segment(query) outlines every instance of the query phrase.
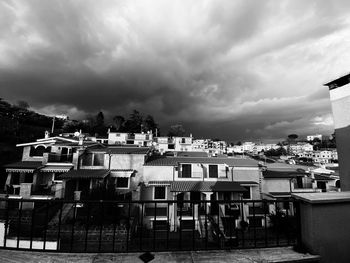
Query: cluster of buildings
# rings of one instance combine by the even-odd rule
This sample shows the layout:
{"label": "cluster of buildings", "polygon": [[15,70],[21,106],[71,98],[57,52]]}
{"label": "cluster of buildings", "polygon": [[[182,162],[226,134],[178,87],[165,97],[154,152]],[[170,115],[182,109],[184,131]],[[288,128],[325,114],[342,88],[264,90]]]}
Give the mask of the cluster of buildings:
{"label": "cluster of buildings", "polygon": [[274,144],[267,144],[261,143],[257,144],[252,142],[245,142],[240,145],[235,145],[231,147],[227,147],[227,153],[238,154],[260,154],[272,150],[276,150],[280,148],[284,148],[289,158],[296,158],[301,159],[305,161],[311,162],[318,165],[323,165],[338,162],[338,155],[336,149],[325,149],[315,150],[312,144],[308,142],[300,142],[290,143],[286,145]]}
{"label": "cluster of buildings", "polygon": [[[217,200],[274,200],[283,201],[295,192],[339,191],[339,177],[331,170],[307,166],[289,165],[283,162],[264,165],[248,157],[238,158],[222,154],[226,145],[222,142],[212,142],[204,140],[197,140],[193,143],[193,137],[155,137],[150,133],[131,134],[110,132],[108,139],[94,138],[88,139],[78,132],[74,137],[57,136],[51,137],[46,133],[45,138],[16,146],[23,149],[22,160],[5,166],[7,177],[4,187],[4,195],[8,198],[85,200],[90,199],[102,199],[148,201],[165,201],[159,204],[147,203],[143,212],[144,224],[151,229],[155,224],[160,225],[167,224],[167,218],[170,217],[170,230],[175,231],[180,224],[195,220],[196,228],[200,228],[201,212],[216,210],[220,218],[234,214],[237,227],[242,220],[253,224],[251,203],[241,205],[233,203],[214,206],[211,202]],[[263,207],[254,207],[254,225],[262,227],[267,224]],[[292,211],[292,207],[285,207],[281,201],[281,208]],[[181,219],[179,219],[179,201],[181,207]],[[196,204],[191,201],[208,201]],[[178,201],[169,205],[166,201]]]}

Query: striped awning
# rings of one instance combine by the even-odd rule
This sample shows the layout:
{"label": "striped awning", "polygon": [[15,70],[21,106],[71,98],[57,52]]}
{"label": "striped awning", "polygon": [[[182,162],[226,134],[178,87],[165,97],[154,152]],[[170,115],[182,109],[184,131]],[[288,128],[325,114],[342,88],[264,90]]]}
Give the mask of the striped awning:
{"label": "striped awning", "polygon": [[172,181],[149,181],[148,184],[150,186],[152,186],[156,185],[154,186],[161,185],[171,185]]}
{"label": "striped awning", "polygon": [[62,166],[56,165],[49,165],[51,166],[46,166],[40,169],[40,172],[67,172],[72,169],[73,165],[63,165],[65,166],[61,165]]}
{"label": "striped awning", "polygon": [[32,161],[22,161],[18,162],[5,165],[4,167],[6,170],[6,172],[19,172],[28,173],[32,173],[36,170],[42,167],[43,167],[42,162]]}
{"label": "striped awning", "polygon": [[201,182],[191,181],[177,181],[171,183],[170,191],[173,192],[243,192],[247,191],[246,189],[242,187],[239,183],[235,182],[226,182],[222,181],[212,182],[207,182],[199,181]]}
{"label": "striped awning", "polygon": [[110,172],[111,177],[118,177],[116,178],[120,177],[129,178],[136,172],[134,170],[130,169],[125,169],[121,170],[111,170],[111,174]]}

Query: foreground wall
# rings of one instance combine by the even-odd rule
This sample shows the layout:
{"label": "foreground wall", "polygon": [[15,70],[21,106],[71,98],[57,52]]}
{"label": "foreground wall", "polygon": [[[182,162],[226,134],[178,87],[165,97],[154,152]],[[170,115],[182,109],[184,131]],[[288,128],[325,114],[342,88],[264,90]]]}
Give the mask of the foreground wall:
{"label": "foreground wall", "polygon": [[300,207],[301,225],[301,238],[302,244],[307,251],[313,254],[317,254],[321,256],[321,263],[326,262],[342,262],[346,263],[350,262],[350,192],[340,192],[338,193],[313,193],[293,194],[293,196],[301,201]]}

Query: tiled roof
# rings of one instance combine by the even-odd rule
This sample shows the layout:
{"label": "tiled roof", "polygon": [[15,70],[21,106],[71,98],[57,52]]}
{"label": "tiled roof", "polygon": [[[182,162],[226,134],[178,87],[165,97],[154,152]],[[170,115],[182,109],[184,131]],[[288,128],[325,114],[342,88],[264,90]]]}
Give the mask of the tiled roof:
{"label": "tiled roof", "polygon": [[82,169],[78,170],[70,170],[70,171],[59,176],[59,179],[102,179],[106,177],[110,172],[109,170],[103,169]]}
{"label": "tiled roof", "polygon": [[113,147],[108,147],[107,152],[111,154],[140,154],[144,155],[148,153],[150,150],[150,148],[148,147]]}
{"label": "tiled roof", "polygon": [[120,146],[111,146],[113,147],[107,146],[108,147],[99,147],[90,148],[89,151],[92,152],[98,152],[112,154],[140,154],[144,155],[148,153],[150,149],[149,147],[132,147],[126,146],[128,147]]}
{"label": "tiled roof", "polygon": [[[208,157],[208,153],[201,151],[180,151],[176,153],[178,157]],[[167,155],[170,156],[170,155],[171,154]]]}
{"label": "tiled roof", "polygon": [[41,161],[21,161],[19,162],[12,163],[10,164],[4,165],[4,168],[9,169],[9,168],[18,169],[37,169],[44,166]]}
{"label": "tiled roof", "polygon": [[246,189],[242,187],[239,183],[235,182],[214,182],[192,181],[176,181],[171,183],[170,191],[173,192],[243,192],[247,191]]}
{"label": "tiled roof", "polygon": [[254,160],[249,159],[233,158],[228,158],[206,157],[166,157],[162,156],[158,157],[151,157],[145,164],[145,166],[175,166],[179,164],[177,163],[192,163],[215,164],[227,164],[228,166],[249,167],[258,167],[258,162]]}

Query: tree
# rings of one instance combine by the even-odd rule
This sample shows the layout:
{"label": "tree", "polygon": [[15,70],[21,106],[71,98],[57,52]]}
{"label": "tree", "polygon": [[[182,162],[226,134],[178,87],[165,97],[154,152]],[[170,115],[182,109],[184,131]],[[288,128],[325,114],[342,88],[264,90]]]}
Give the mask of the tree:
{"label": "tree", "polygon": [[28,102],[22,100],[18,100],[20,101],[17,101],[17,106],[22,109],[26,109],[26,110],[30,107],[28,103]]}
{"label": "tree", "polygon": [[126,120],[125,125],[125,130],[128,132],[137,133],[141,131],[142,130],[143,122],[143,116],[137,110],[133,110],[128,119]]}
{"label": "tree", "polygon": [[102,111],[100,111],[96,116],[95,120],[95,124],[92,129],[93,133],[100,135],[104,135],[106,132],[106,127],[104,121],[104,115]]}
{"label": "tree", "polygon": [[296,134],[291,134],[289,135],[288,136],[288,142],[295,142],[298,137],[298,135]]}
{"label": "tree", "polygon": [[113,118],[113,122],[112,126],[117,130],[115,131],[120,131],[123,127],[125,120],[126,119],[122,116],[118,115],[114,117]]}
{"label": "tree", "polygon": [[266,151],[265,154],[267,156],[277,156],[286,155],[287,152],[285,148],[284,147],[280,147],[276,149],[271,149]]}
{"label": "tree", "polygon": [[151,115],[147,115],[144,121],[143,122],[143,131],[147,132],[150,131],[155,132],[156,129],[158,129],[158,125],[155,121],[153,117]]}
{"label": "tree", "polygon": [[181,124],[176,124],[171,126],[169,132],[168,131],[168,136],[172,137],[177,136],[175,137],[180,137],[185,135],[185,130]]}

